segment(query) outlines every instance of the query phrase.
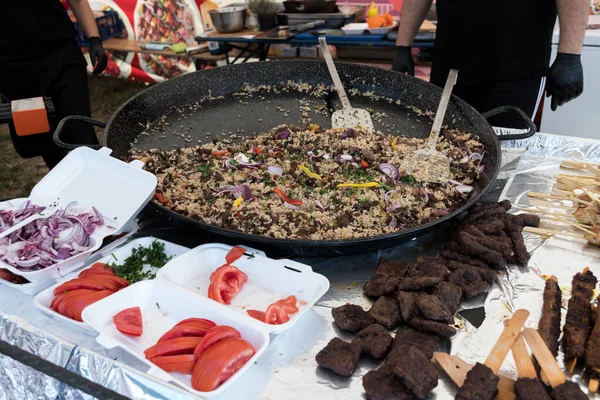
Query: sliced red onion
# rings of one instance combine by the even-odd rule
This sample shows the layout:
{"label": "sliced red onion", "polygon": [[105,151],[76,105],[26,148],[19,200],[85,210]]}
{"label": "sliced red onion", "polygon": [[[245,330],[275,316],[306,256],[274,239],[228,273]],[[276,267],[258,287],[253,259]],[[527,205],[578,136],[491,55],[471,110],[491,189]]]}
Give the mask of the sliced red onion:
{"label": "sliced red onion", "polygon": [[230,159],[226,159],[228,160],[225,160],[223,164],[224,168],[229,169],[234,168],[234,166],[231,162],[232,160]]}
{"label": "sliced red onion", "polygon": [[485,170],[485,165],[482,164],[479,168],[478,170],[478,174],[482,174]]}
{"label": "sliced red onion", "polygon": [[284,207],[294,210],[300,210],[300,207],[299,207],[295,205],[290,204],[286,202],[283,203]]}
{"label": "sliced red onion", "polygon": [[282,129],[278,131],[277,136],[276,134],[277,139],[287,139],[290,137],[291,133],[288,129]]}
{"label": "sliced red onion", "polygon": [[449,214],[449,211],[445,209],[438,209],[436,213],[438,217],[439,216],[445,216]]}
{"label": "sliced red onion", "polygon": [[15,264],[21,267],[28,268],[34,267],[35,266],[40,262],[41,258],[39,256],[35,256],[28,259],[19,259],[15,261]]}
{"label": "sliced red onion", "polygon": [[71,249],[67,247],[61,247],[56,256],[56,258],[63,260],[69,258],[70,256]]}
{"label": "sliced red onion", "polygon": [[386,208],[386,212],[390,213],[396,211],[398,209],[402,208],[402,206],[398,205],[392,205]]}
{"label": "sliced red onion", "polygon": [[270,175],[281,176],[283,175],[283,168],[279,166],[269,166],[267,169]]}
{"label": "sliced red onion", "polygon": [[261,163],[255,162],[248,163],[244,163],[240,162],[240,166],[244,168],[255,169],[261,166]]}
{"label": "sliced red onion", "polygon": [[394,181],[398,180],[398,179],[400,175],[399,171],[396,167],[391,164],[387,163],[383,163],[379,165],[379,169],[386,175]]}
{"label": "sliced red onion", "polygon": [[341,163],[350,162],[354,160],[354,157],[351,155],[347,154],[343,154],[338,157],[338,162]]}
{"label": "sliced red onion", "polygon": [[352,128],[348,128],[342,135],[341,138],[344,139],[345,139],[352,136],[354,134],[354,130]]}
{"label": "sliced red onion", "polygon": [[471,153],[468,158],[471,160],[481,160],[483,157],[483,155],[479,153],[475,152],[473,153]]}
{"label": "sliced red onion", "polygon": [[238,153],[234,158],[235,160],[241,164],[244,163],[249,163],[250,159],[244,154],[242,153]]}
{"label": "sliced red onion", "polygon": [[429,197],[426,191],[427,190],[423,190],[425,189],[421,190],[421,194],[424,198],[424,201],[423,206],[425,206],[427,205],[429,201]]}
{"label": "sliced red onion", "polygon": [[388,225],[393,228],[395,228],[396,227],[398,223],[396,218],[394,216],[394,219],[393,217]]}
{"label": "sliced red onion", "polygon": [[448,180],[448,184],[449,183],[453,184],[457,186],[462,185],[462,183],[458,181],[454,180]]}
{"label": "sliced red onion", "polygon": [[460,185],[456,187],[456,191],[458,191],[461,195],[466,196],[466,195],[474,190],[474,187],[469,185]]}
{"label": "sliced red onion", "polygon": [[384,196],[384,198],[385,202],[389,204],[389,198],[393,192],[393,190],[389,190],[391,191],[386,192]]}
{"label": "sliced red onion", "polygon": [[217,192],[215,196],[226,193],[233,193],[236,198],[241,196],[246,200],[251,198],[252,196],[251,190],[249,185],[243,184],[242,185],[232,186],[227,186],[221,189]]}
{"label": "sliced red onion", "polygon": [[316,206],[317,207],[322,210],[325,210],[325,208],[323,204],[318,200],[314,200],[316,201],[314,202]]}

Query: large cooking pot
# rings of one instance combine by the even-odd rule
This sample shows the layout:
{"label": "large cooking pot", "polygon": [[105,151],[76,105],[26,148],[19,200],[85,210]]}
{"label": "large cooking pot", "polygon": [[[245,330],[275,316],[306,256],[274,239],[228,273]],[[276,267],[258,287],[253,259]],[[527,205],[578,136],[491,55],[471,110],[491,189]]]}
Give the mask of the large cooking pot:
{"label": "large cooking pot", "polygon": [[[102,143],[113,150],[112,156],[126,160],[132,146],[141,149],[157,148],[172,149],[174,145],[181,147],[207,143],[217,136],[223,136],[233,133],[240,137],[268,131],[277,125],[299,123],[302,111],[298,101],[311,97],[307,93],[295,90],[274,91],[241,97],[237,96],[245,86],[258,87],[262,85],[283,89],[290,81],[331,87],[332,83],[325,63],[318,61],[278,61],[236,65],[188,74],[150,87],[129,100],[116,111],[105,127]],[[429,232],[452,220],[479,200],[490,188],[497,176],[501,161],[500,140],[522,139],[534,134],[535,126],[521,110],[511,107],[496,109],[482,115],[462,100],[453,95],[445,119],[445,125],[475,134],[485,146],[486,152],[483,162],[485,169],[470,196],[463,206],[448,215],[430,223],[396,233],[367,238],[334,241],[288,240],[252,235],[208,225],[172,211],[157,203],[151,203],[158,211],[186,227],[208,231],[218,236],[226,236],[254,246],[266,245],[278,247],[283,251],[307,255],[328,255],[354,253],[387,247]],[[352,104],[358,108],[369,108],[386,116],[374,125],[383,132],[410,137],[424,138],[428,136],[432,122],[431,117],[421,114],[436,110],[442,93],[440,88],[416,78],[390,71],[356,64],[337,63],[339,74],[347,91],[352,94],[353,88],[368,95],[351,95]],[[497,136],[485,118],[503,112],[515,112],[521,115],[529,129],[526,134]],[[66,117],[55,130],[55,140],[58,145],[71,149],[75,147],[62,142],[60,136],[64,124],[71,120],[87,120],[100,127],[103,123],[80,117]],[[162,118],[168,123],[160,134],[146,135],[147,127]],[[339,108],[337,96],[328,88],[320,96],[328,101],[332,108]],[[325,127],[330,127],[330,115],[312,115],[313,122]],[[198,102],[202,108],[190,107]]]}

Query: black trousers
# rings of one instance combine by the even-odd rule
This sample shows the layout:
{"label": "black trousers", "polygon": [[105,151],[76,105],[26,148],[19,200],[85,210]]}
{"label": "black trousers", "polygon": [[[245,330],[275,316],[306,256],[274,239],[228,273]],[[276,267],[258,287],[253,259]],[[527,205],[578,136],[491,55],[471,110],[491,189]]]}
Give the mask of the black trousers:
{"label": "black trousers", "polygon": [[[52,134],[59,121],[66,116],[75,115],[91,116],[91,110],[87,82],[86,60],[74,39],[63,42],[48,44],[48,48],[43,51],[37,49],[29,54],[26,49],[20,49],[18,53],[0,54],[0,94],[10,100],[16,100],[33,97],[46,96],[51,98],[56,110],[56,115],[50,119],[51,132],[21,137],[17,136],[13,124],[9,124],[10,133],[15,149],[20,156],[26,158],[41,156],[49,168],[53,168],[68,153],[53,143]],[[75,144],[98,144],[97,139],[92,126],[79,122],[73,122],[68,125],[64,135],[64,141]]]}
{"label": "black trousers", "polygon": [[[534,117],[535,109],[538,99],[542,82],[542,77],[501,80],[475,83],[466,85],[457,84],[452,93],[466,102],[482,113],[501,106],[514,106],[519,108],[532,118]],[[489,121],[492,126],[517,129],[523,129],[527,127],[520,117],[513,113],[505,113],[490,118]],[[431,83],[443,88],[447,79],[449,68],[436,66],[434,61],[431,73]],[[461,78],[459,70],[459,83]]]}

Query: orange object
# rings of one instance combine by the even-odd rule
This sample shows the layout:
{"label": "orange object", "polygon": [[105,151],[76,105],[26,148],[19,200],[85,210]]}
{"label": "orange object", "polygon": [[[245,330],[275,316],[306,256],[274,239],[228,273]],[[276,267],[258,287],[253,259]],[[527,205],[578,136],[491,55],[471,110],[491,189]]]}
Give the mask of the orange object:
{"label": "orange object", "polygon": [[11,109],[12,117],[16,132],[18,136],[25,136],[49,132],[50,128],[45,103],[42,97],[11,101]]}
{"label": "orange object", "polygon": [[393,25],[393,19],[391,15],[389,14],[384,14],[377,16],[371,17],[367,19],[368,27],[369,29],[378,28],[389,27]]}

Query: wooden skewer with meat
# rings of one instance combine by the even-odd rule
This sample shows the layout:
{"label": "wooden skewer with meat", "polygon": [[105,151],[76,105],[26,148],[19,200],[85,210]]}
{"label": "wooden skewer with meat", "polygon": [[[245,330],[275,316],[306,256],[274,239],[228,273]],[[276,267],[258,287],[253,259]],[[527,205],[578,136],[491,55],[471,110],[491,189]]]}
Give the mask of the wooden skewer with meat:
{"label": "wooden skewer with meat", "polygon": [[529,315],[528,310],[517,310],[512,317],[489,354],[484,364],[476,363],[474,367],[470,370],[464,383],[460,388],[454,399],[461,400],[495,400],[498,392],[498,385],[499,379],[497,374],[505,358],[512,347]]}
{"label": "wooden skewer with meat", "polygon": [[[435,360],[438,364],[447,374],[458,387],[461,387],[465,382],[468,372],[473,368],[472,364],[468,363],[457,356],[450,355],[446,353],[436,352],[434,355]],[[499,380],[498,385],[498,391],[497,398],[500,400],[515,400],[514,386],[515,382],[511,379],[502,375],[498,375]]]}
{"label": "wooden skewer with meat", "polygon": [[[546,280],[543,298],[542,314],[538,324],[538,332],[555,358],[557,357],[560,343],[559,340],[561,332],[561,314],[562,292],[559,286],[557,277],[553,276]],[[545,383],[547,383],[547,379],[542,371],[539,378]]]}
{"label": "wooden skewer with meat", "polygon": [[[595,321],[594,326],[586,344],[585,353],[585,361],[586,371],[589,376],[589,382],[588,387],[590,392],[594,393],[598,392],[600,380],[600,307],[596,307],[594,311],[595,315]],[[598,296],[596,301],[600,302],[600,296]]]}
{"label": "wooden skewer with meat", "polygon": [[573,277],[572,284],[572,294],[568,306],[568,310],[565,323],[563,330],[563,349],[568,365],[568,372],[572,373],[579,359],[585,355],[585,349],[586,343],[592,329],[591,324],[592,311],[590,303],[592,299],[594,289],[597,283],[597,279],[587,267],[583,272],[577,274]]}
{"label": "wooden skewer with meat", "polygon": [[588,400],[587,396],[576,383],[567,380],[565,375],[560,368],[554,357],[537,331],[530,328],[523,329],[523,335],[529,346],[532,350],[542,369],[546,375],[553,390],[551,395],[553,400]]}
{"label": "wooden skewer with meat", "polygon": [[522,335],[519,335],[512,348],[513,358],[514,356],[518,374],[518,378],[515,384],[514,390],[516,396],[516,400],[551,400],[551,397],[547,393],[543,385],[537,377],[536,371],[530,356],[526,345]]}

